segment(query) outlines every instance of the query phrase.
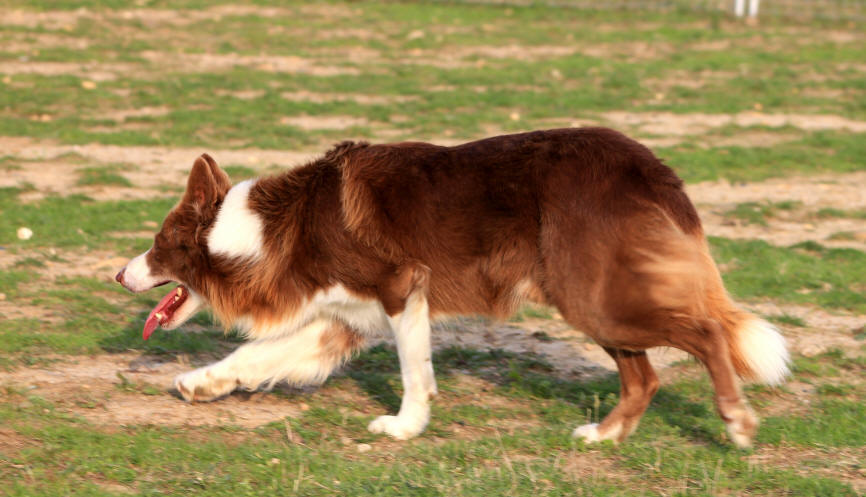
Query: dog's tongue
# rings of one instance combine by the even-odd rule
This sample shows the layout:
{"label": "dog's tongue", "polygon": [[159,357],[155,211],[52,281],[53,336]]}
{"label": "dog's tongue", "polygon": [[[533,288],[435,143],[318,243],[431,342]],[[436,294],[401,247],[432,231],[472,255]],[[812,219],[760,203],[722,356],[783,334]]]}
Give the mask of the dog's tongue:
{"label": "dog's tongue", "polygon": [[187,299],[188,291],[183,285],[178,285],[174,290],[164,297],[150,313],[145,323],[143,331],[143,339],[147,341],[158,325],[169,322],[177,308]]}

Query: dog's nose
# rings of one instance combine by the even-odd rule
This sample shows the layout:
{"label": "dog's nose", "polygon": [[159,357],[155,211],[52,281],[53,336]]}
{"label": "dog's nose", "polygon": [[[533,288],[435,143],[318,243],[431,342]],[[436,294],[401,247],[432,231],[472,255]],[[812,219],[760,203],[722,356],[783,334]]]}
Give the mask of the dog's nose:
{"label": "dog's nose", "polygon": [[124,283],[123,279],[125,271],[125,267],[119,271],[116,276],[115,279],[120,284],[125,286]]}

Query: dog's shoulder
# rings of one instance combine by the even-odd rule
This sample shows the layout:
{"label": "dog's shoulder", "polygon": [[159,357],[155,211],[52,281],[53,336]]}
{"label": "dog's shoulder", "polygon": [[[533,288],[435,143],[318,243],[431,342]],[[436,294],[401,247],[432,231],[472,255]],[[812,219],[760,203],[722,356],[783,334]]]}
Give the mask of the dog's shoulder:
{"label": "dog's shoulder", "polygon": [[400,258],[402,251],[400,239],[409,234],[405,232],[407,219],[415,218],[412,213],[421,208],[416,202],[425,189],[431,187],[425,178],[447,154],[448,148],[421,142],[407,142],[373,145],[366,143],[343,142],[327,153],[326,157],[341,169],[341,205],[346,228],[360,240],[390,258]]}

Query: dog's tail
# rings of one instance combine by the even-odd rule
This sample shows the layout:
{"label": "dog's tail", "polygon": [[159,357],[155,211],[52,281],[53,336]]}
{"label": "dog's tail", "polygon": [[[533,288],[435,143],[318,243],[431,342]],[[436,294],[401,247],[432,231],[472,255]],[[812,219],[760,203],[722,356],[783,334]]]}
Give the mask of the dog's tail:
{"label": "dog's tail", "polygon": [[785,339],[774,325],[738,307],[730,298],[724,287],[716,266],[707,252],[706,260],[711,267],[711,282],[707,289],[706,298],[706,309],[708,314],[720,324],[724,330],[732,363],[737,373],[742,379],[772,385],[781,384],[789,374],[790,358]]}

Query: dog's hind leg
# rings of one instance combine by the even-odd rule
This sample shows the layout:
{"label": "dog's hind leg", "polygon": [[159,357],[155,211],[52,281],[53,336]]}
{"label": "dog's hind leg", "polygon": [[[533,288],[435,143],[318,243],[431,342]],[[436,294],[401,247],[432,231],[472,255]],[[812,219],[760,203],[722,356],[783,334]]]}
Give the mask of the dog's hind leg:
{"label": "dog's hind leg", "polygon": [[400,363],[402,381],[404,392],[399,413],[395,416],[380,416],[369,424],[368,429],[375,433],[385,433],[402,440],[414,437],[422,432],[428,424],[430,416],[430,400],[437,392],[432,361],[428,302],[426,296],[426,284],[422,283],[417,286],[407,298],[404,310],[390,318],[396,341]]}
{"label": "dog's hind leg", "polygon": [[619,370],[621,383],[621,394],[619,403],[604,419],[600,424],[594,423],[581,426],[574,430],[573,436],[582,438],[589,443],[604,440],[622,441],[635,430],[640,419],[659,387],[659,381],[644,351],[631,351],[605,347],[604,349],[616,362]]}
{"label": "dog's hind leg", "polygon": [[326,319],[318,319],[289,335],[258,339],[243,345],[221,361],[177,376],[173,385],[186,401],[210,401],[228,394],[236,389],[255,390],[264,385],[269,388],[281,380],[293,385],[321,384],[332,372],[365,345],[365,338],[342,323]]}
{"label": "dog's hind leg", "polygon": [[671,339],[673,345],[693,355],[706,366],[715,389],[715,400],[718,412],[725,423],[731,440],[739,447],[750,447],[758,426],[758,419],[744,398],[738,381],[722,326],[715,320],[705,319],[698,324],[693,332],[672,334]]}

